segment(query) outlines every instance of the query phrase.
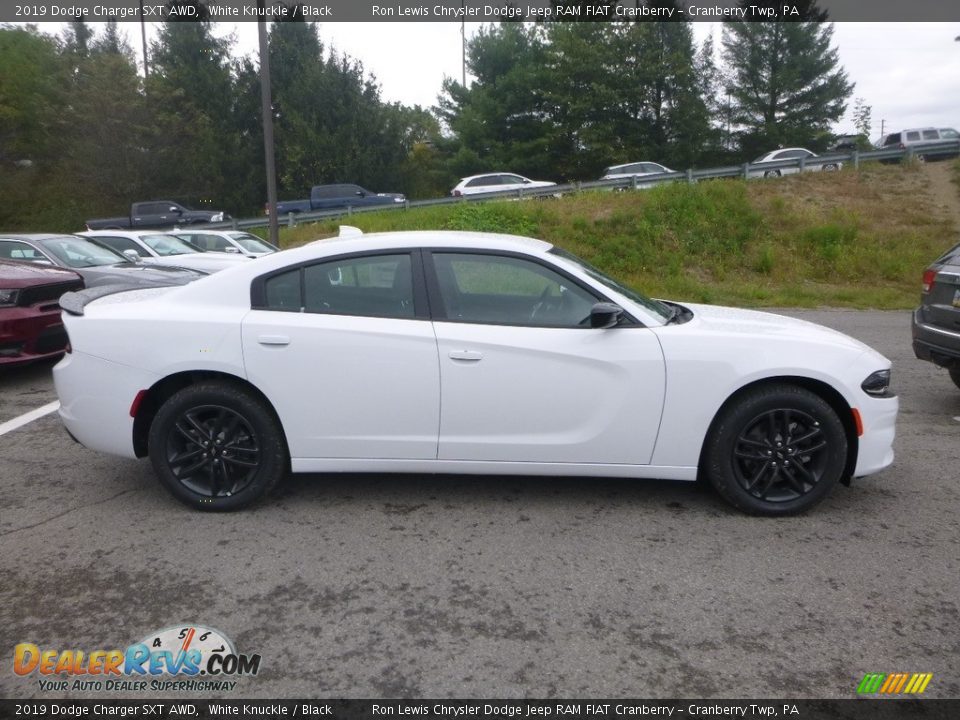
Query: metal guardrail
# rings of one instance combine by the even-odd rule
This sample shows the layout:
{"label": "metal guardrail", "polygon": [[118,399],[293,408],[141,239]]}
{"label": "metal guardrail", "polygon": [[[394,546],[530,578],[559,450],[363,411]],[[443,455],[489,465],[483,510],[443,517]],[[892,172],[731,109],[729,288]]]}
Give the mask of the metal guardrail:
{"label": "metal guardrail", "polygon": [[[804,158],[751,164],[733,165],[707,169],[689,169],[684,172],[661,173],[639,177],[569,183],[542,188],[487,192],[455,197],[447,197],[413,201],[408,200],[401,204],[355,207],[306,213],[290,213],[280,219],[280,224],[289,227],[321,220],[341,218],[363,213],[402,210],[420,207],[492,200],[517,199],[557,196],[598,189],[640,189],[667,182],[683,181],[691,183],[706,179],[736,177],[747,179],[763,177],[766,173],[796,168],[800,171],[848,162],[857,169],[862,161],[892,161],[906,159],[943,157],[960,154],[960,140],[934,142],[910,146],[904,149],[898,148],[824,155],[811,159]],[[269,226],[269,217],[247,218],[200,226],[209,229],[245,229]]]}

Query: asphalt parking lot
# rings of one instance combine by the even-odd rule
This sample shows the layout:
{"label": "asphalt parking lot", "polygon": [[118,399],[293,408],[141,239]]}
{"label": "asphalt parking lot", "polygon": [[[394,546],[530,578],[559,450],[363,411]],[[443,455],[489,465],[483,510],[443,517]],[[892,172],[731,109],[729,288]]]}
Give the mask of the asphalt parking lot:
{"label": "asphalt parking lot", "polygon": [[[21,679],[11,671],[14,645],[29,641],[47,649],[120,649],[162,628],[195,623],[224,631],[240,651],[263,656],[259,675],[242,678],[231,693],[181,693],[182,697],[740,697],[851,698],[865,672],[933,672],[926,696],[960,698],[960,393],[943,371],[913,358],[906,312],[792,311],[793,315],[838,328],[872,345],[894,361],[894,386],[902,401],[894,467],[839,489],[808,516],[784,519],[748,518],[730,509],[710,491],[689,484],[619,480],[426,476],[302,476],[288,481],[269,502],[235,515],[201,515],[178,504],[156,483],[149,465],[88,452],[68,439],[54,413],[0,437],[0,697],[132,697],[128,692],[40,692],[36,674]],[[0,373],[0,424],[55,399],[48,365]]]}

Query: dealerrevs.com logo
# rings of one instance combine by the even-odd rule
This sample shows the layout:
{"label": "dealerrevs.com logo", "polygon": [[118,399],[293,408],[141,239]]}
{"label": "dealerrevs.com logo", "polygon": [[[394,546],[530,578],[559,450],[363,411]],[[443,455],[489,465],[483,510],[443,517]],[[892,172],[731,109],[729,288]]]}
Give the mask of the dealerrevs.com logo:
{"label": "dealerrevs.com logo", "polygon": [[43,649],[32,643],[20,643],[14,647],[14,672],[20,676],[38,675],[39,690],[44,691],[103,691],[120,692],[196,690],[226,691],[233,690],[241,676],[255,676],[260,670],[261,655],[238,653],[233,644],[223,633],[211,628],[187,624],[159,630],[124,649],[100,649],[89,651],[74,649]]}
{"label": "dealerrevs.com logo", "polygon": [[857,688],[857,694],[923,694],[933,677],[933,673],[867,673]]}

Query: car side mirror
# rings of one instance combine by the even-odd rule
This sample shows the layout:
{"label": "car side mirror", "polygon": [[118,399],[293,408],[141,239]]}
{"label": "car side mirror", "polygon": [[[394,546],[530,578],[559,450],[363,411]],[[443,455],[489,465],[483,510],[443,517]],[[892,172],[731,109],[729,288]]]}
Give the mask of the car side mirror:
{"label": "car side mirror", "polygon": [[141,256],[133,249],[126,249],[121,253],[131,262],[136,263],[140,263],[142,260]]}
{"label": "car side mirror", "polygon": [[168,211],[176,214],[181,215],[183,211],[179,208],[175,206],[171,206]]}
{"label": "car side mirror", "polygon": [[523,184],[531,184],[532,182],[532,181],[528,179],[524,179],[523,182]]}
{"label": "car side mirror", "polygon": [[623,309],[616,304],[604,302],[600,302],[593,305],[591,309],[590,318],[590,327],[600,329],[610,328],[616,325],[623,313]]}
{"label": "car side mirror", "polygon": [[356,195],[360,197],[364,197],[365,195],[365,193],[361,190],[359,190],[355,192]]}

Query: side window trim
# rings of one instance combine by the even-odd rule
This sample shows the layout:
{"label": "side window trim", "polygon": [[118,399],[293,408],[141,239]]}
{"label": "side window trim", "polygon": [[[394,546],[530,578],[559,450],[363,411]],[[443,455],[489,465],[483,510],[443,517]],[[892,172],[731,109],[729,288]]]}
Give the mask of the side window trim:
{"label": "side window trim", "polygon": [[[622,306],[602,292],[585,283],[563,269],[537,257],[517,252],[474,248],[442,247],[423,248],[423,270],[425,274],[427,293],[433,321],[478,325],[492,325],[516,327],[533,327],[549,329],[573,329],[592,330],[585,326],[562,326],[532,325],[525,323],[484,322],[448,317],[443,300],[433,254],[485,255],[514,258],[537,264],[564,278],[584,292],[593,296],[599,302],[610,302]],[[622,322],[622,327],[645,327],[625,307]]]}

